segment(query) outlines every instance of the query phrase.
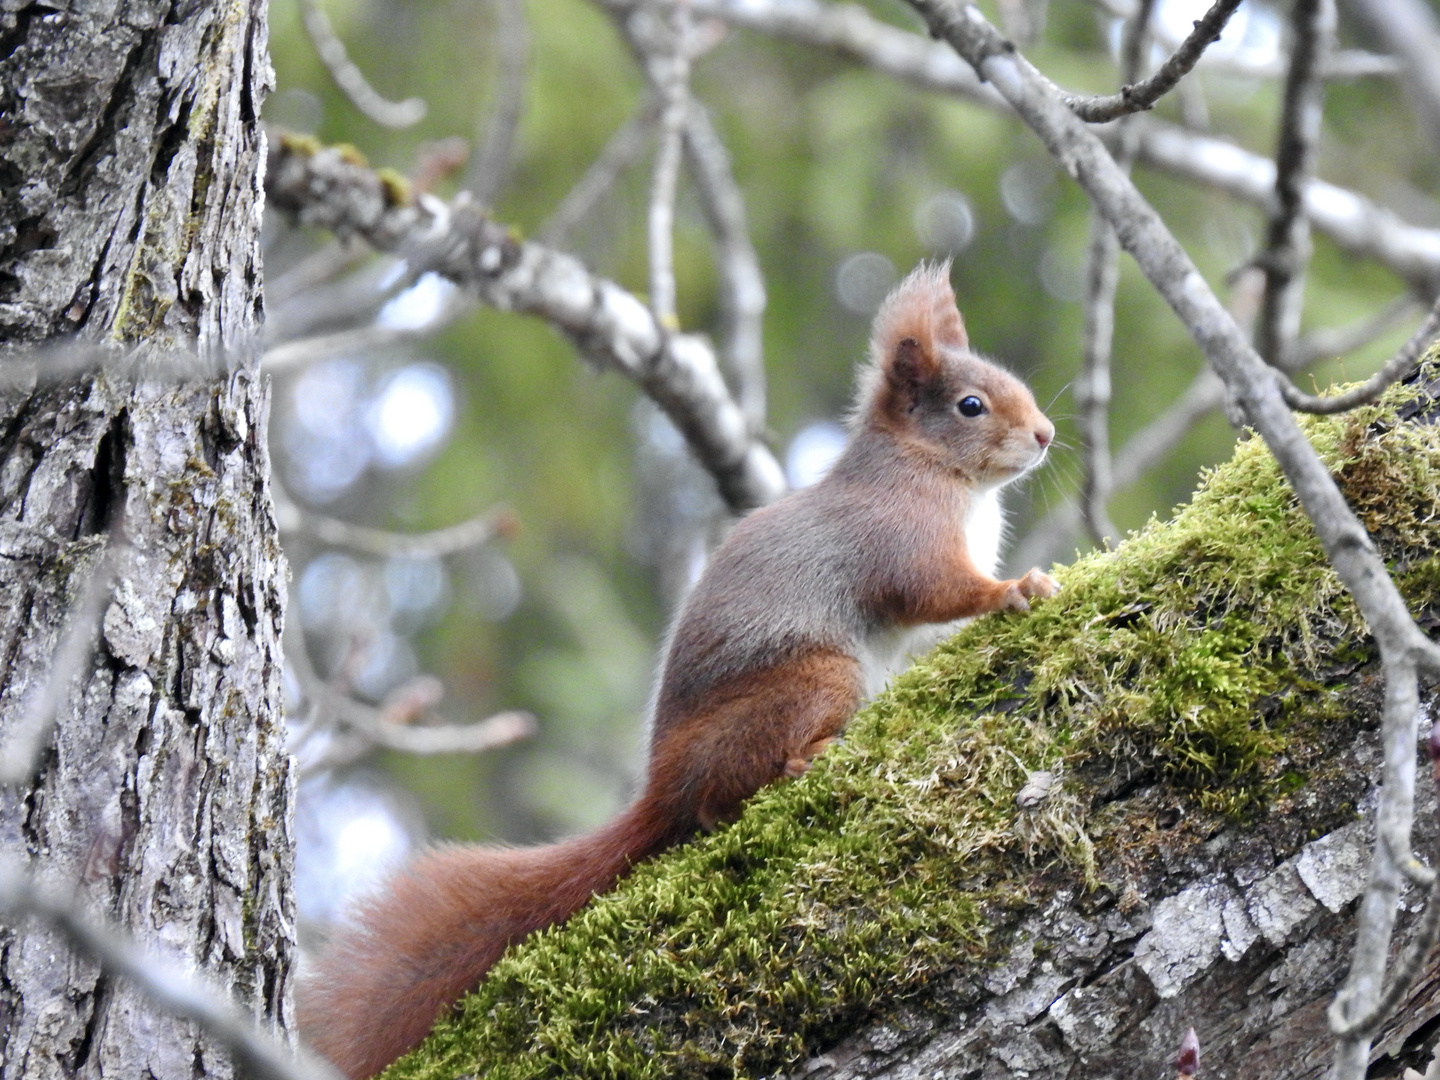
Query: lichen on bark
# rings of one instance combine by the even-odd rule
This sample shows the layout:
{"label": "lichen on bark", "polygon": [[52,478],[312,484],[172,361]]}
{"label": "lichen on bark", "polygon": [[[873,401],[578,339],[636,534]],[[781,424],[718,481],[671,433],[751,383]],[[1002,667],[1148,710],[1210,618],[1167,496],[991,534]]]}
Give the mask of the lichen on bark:
{"label": "lichen on bark", "polygon": [[[1319,1015],[1345,970],[1349,907],[1363,884],[1377,719],[1373,651],[1355,611],[1264,444],[1248,439],[1167,522],[1153,522],[1112,552],[1093,555],[1058,573],[1065,591],[1024,617],[986,617],[899,677],[802,781],[760,793],[737,824],[656,859],[570,921],[516,947],[424,1046],[386,1073],[391,1080],[477,1075],[498,1078],[565,1076],[875,1076],[1140,1075],[1164,1068],[1187,1025],[1210,1026],[1206,1069],[1253,1068],[1273,1044],[1270,1076],[1302,1076],[1323,1067],[1330,1043]],[[1415,612],[1430,620],[1440,596],[1440,431],[1398,414],[1434,411],[1430,389],[1414,384],[1344,418],[1307,420],[1307,428],[1390,561]],[[1061,778],[1046,801],[1022,811],[1014,800],[1030,774],[1043,769]],[[1410,1029],[1398,1023],[1378,1045],[1398,1054]]]}
{"label": "lichen on bark", "polygon": [[[279,710],[284,570],[268,491],[267,384],[254,367],[260,316],[259,195],[264,146],[257,111],[270,76],[261,0],[123,0],[107,5],[5,5],[0,22],[0,366],[0,754],[33,722],[37,696],[54,690],[42,756],[28,781],[0,789],[0,849],[93,915],[120,922],[143,946],[201,970],[270,1028],[287,1031],[294,938],[289,819],[293,788]],[[206,1032],[165,1012],[39,925],[0,926],[0,1077],[230,1075],[233,1066]],[[56,664],[57,646],[73,625],[87,646],[71,670]],[[96,582],[99,617],[86,621],[76,602]]]}

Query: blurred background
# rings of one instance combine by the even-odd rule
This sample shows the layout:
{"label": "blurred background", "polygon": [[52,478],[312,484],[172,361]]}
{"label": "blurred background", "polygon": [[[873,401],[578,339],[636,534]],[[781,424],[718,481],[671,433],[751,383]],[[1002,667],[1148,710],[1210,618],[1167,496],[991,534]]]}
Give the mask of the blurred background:
{"label": "blurred background", "polygon": [[[628,382],[587,369],[572,345],[539,320],[478,307],[440,279],[273,216],[265,228],[276,499],[292,574],[287,639],[290,711],[302,776],[297,883],[307,934],[415,845],[431,840],[538,842],[595,826],[623,805],[641,765],[643,711],[668,616],[728,520],[709,476],[690,462],[676,429]],[[1059,444],[1043,470],[1009,495],[1015,546],[1042,523],[1049,532],[1025,554],[1067,561],[1090,542],[1053,522],[1079,483],[1071,388],[1079,360],[1089,214],[1085,199],[1019,123],[960,99],[916,88],[830,51],[717,24],[690,82],[729,152],[764,279],[765,430],[793,486],[815,479],[836,451],[871,315],[888,289],[921,259],[954,258],[952,277],[974,346],[1027,378],[1059,427]],[[400,130],[373,123],[336,86],[305,29],[299,0],[274,0],[269,11],[276,86],[264,112],[269,128],[348,145],[446,199],[470,185],[502,223],[568,251],[641,297],[647,290],[646,217],[654,143],[640,138],[601,197],[570,222],[554,215],[644,100],[647,81],[613,15],[585,0],[323,0],[323,11],[353,61],[383,96],[426,102],[424,119]],[[1384,47],[1342,7],[1338,45],[1374,58],[1369,70],[1328,81],[1318,175],[1374,199],[1414,227],[1440,227],[1434,148]],[[1154,112],[1159,120],[1273,157],[1291,5],[1245,2],[1198,72]],[[1307,389],[1369,374],[1411,334],[1430,298],[1382,262],[1359,258],[1318,234],[1301,330],[1364,329],[1297,380]],[[1185,329],[1123,258],[1116,302],[1111,442],[1118,449],[1187,390],[1203,362]],[[1214,186],[1140,163],[1136,179],[1224,299],[1265,240],[1265,214]],[[1008,28],[1042,70],[1069,89],[1113,92],[1123,3],[980,4]],[[1227,456],[1237,432],[1212,408],[1109,504],[1118,529],[1131,529],[1188,497],[1202,468]],[[675,261],[680,326],[713,334],[720,316],[715,248],[690,182],[682,177],[676,209]],[[366,722],[469,724],[501,713],[494,750],[416,755],[359,734]],[[1209,6],[1196,0],[1159,0],[1154,14],[1158,60]],[[865,2],[869,16],[914,33],[919,20],[900,2]],[[463,543],[405,542],[463,522],[473,531]],[[487,175],[466,175],[483,155]]]}

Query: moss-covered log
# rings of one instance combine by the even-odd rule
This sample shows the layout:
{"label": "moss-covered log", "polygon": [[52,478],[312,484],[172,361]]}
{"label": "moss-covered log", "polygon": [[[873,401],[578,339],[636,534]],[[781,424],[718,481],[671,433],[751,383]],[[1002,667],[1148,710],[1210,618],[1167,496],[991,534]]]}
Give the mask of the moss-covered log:
{"label": "moss-covered log", "polygon": [[[514,950],[423,1047],[390,1070],[392,1080],[446,1077],[921,1076],[1165,1076],[1186,1027],[1199,1029],[1207,1077],[1323,1075],[1331,1046],[1323,1011],[1347,969],[1354,907],[1369,867],[1368,813],[1378,767],[1378,671],[1370,641],[1268,452],[1251,439],[1171,518],[1061,572],[1065,592],[1024,617],[984,618],[905,674],[852,724],[846,740],[800,782],[762,792],[737,824],[641,867],[615,894]],[[1430,422],[1440,391],[1432,381],[1395,389],[1384,404],[1307,425],[1382,550],[1424,626],[1440,608],[1440,433]],[[1386,1076],[1414,1058],[1440,1006],[1435,979],[1426,977],[1376,1046]],[[1038,772],[1058,778],[1045,798],[1016,798]],[[1427,793],[1420,844],[1433,843]]]}

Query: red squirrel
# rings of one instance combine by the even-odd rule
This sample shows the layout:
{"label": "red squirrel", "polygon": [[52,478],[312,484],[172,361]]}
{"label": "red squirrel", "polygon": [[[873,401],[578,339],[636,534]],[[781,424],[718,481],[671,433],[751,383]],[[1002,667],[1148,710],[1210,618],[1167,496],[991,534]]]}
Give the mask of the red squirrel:
{"label": "red squirrel", "polygon": [[873,324],[870,364],[863,369],[847,447],[823,479],[741,519],[715,553],[672,626],[653,704],[647,775],[638,799],[595,833],[543,847],[454,846],[426,853],[361,907],[300,987],[299,1018],[302,1035],[353,1080],[369,1077],[421,1041],[441,1013],[477,984],[510,944],[566,918],[627,873],[633,864],[737,816],[744,800],[775,779],[800,776],[912,647],[916,630],[1000,610],[1028,610],[1028,598],[1054,596],[1059,586],[1038,568],[1013,581],[993,578],[1002,525],[995,491],[1040,463],[1055,431],[1022,381],[971,353],[945,265],[919,267],[886,299]]}

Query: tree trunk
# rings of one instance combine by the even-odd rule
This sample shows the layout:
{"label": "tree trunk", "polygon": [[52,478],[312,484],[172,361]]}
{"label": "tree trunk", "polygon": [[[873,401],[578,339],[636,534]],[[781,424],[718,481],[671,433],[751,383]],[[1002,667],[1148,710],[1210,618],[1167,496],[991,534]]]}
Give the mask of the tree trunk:
{"label": "tree trunk", "polygon": [[[267,387],[257,373],[253,343],[260,323],[260,101],[270,77],[261,0],[124,0],[104,5],[0,3],[0,413],[0,746],[12,768],[38,731],[36,767],[0,793],[0,850],[25,860],[40,881],[119,922],[148,947],[201,969],[276,1029],[286,1030],[294,937],[288,819],[294,783],[284,751],[280,705],[283,569],[268,492]],[[194,1025],[157,1012],[133,987],[109,979],[40,926],[20,925],[0,931],[0,1078],[229,1076],[232,1066]],[[120,351],[140,361],[117,367]]]}

